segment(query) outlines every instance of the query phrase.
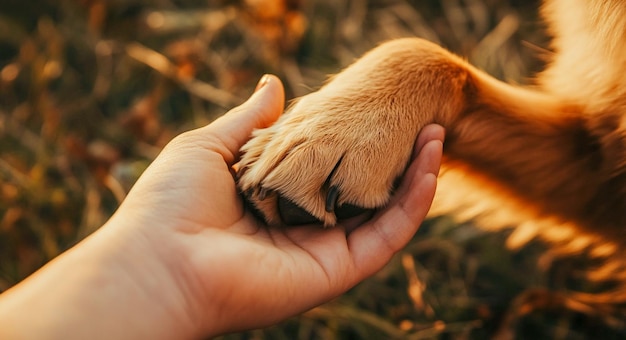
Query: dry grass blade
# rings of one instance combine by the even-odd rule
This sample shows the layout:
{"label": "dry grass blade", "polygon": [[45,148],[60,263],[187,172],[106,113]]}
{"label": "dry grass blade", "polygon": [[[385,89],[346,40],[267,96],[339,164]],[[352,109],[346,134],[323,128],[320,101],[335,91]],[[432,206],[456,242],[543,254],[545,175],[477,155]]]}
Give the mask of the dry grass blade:
{"label": "dry grass blade", "polygon": [[149,48],[139,43],[136,42],[126,45],[126,52],[129,56],[146,65],[152,68],[166,77],[176,82],[196,97],[201,98],[221,106],[225,108],[229,108],[242,102],[244,100],[235,96],[229,92],[219,89],[209,84],[196,79],[187,78],[180,74],[178,68],[166,57],[162,54]]}
{"label": "dry grass blade", "polygon": [[[423,298],[423,293],[426,288],[426,284],[422,283],[417,274],[415,266],[415,262],[411,254],[402,254],[401,259],[402,264],[408,280],[408,294],[411,299],[416,310],[425,310],[425,313],[432,315],[432,308],[426,305]],[[424,309],[428,308],[428,310]]]}
{"label": "dry grass blade", "polygon": [[331,305],[327,307],[323,306],[314,308],[303,315],[305,316],[317,319],[336,320],[342,319],[354,323],[358,322],[365,324],[369,327],[383,332],[385,336],[396,339],[403,338],[406,334],[405,332],[383,318],[375,314],[362,310],[348,306]]}

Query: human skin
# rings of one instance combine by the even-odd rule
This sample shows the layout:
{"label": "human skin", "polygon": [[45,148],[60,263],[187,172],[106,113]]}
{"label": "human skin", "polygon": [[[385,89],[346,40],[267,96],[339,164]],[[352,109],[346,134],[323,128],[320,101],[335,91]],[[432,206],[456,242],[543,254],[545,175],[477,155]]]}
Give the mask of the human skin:
{"label": "human skin", "polygon": [[313,225],[269,229],[246,209],[236,189],[232,168],[239,158],[238,150],[249,139],[253,129],[270,126],[284,110],[284,92],[280,80],[273,76],[265,76],[250,99],[207,126],[184,133],[170,142],[137,182],[114,216],[99,230],[49,263],[37,272],[0,296],[0,339],[193,339],[271,325],[334,298],[383,267],[412,237],[427,213],[434,194],[444,138],[443,128],[435,125],[427,126],[417,138],[413,160],[389,205],[371,216],[359,216],[328,229]]}

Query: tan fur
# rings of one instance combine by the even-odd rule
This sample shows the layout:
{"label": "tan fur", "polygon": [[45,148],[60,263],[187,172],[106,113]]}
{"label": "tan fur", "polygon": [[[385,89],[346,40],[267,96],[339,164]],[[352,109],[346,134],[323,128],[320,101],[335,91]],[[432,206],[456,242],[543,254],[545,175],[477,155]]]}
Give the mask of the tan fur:
{"label": "tan fur", "polygon": [[554,56],[547,69],[538,76],[537,86],[525,88],[504,84],[434,44],[417,38],[400,39],[388,42],[371,51],[332,79],[318,91],[301,98],[273,127],[255,132],[255,137],[244,146],[239,185],[270,223],[281,222],[276,206],[277,194],[290,199],[329,226],[336,223],[335,215],[324,210],[328,185],[338,185],[340,204],[347,203],[370,208],[381,207],[387,202],[395,179],[402,174],[410,157],[414,141],[422,126],[435,122],[447,128],[443,169],[432,214],[454,213],[461,219],[475,219],[488,228],[518,227],[509,242],[512,247],[538,235],[561,245],[564,253],[587,251],[593,256],[611,260],[595,273],[598,277],[617,277],[623,281],[605,295],[579,296],[591,302],[626,303],[626,135],[626,1],[549,0],[542,10],[554,39]]}

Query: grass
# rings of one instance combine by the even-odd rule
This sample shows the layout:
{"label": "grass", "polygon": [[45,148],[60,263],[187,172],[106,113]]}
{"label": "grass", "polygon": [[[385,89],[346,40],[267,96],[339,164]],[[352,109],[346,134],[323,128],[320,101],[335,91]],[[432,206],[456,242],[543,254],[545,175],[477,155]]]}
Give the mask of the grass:
{"label": "grass", "polygon": [[[548,45],[537,15],[538,1],[492,0],[352,0],[284,1],[268,1],[256,8],[253,1],[140,0],[22,1],[9,0],[0,3],[0,291],[4,291],[101,226],[114,211],[130,187],[163,146],[177,133],[208,123],[249,96],[262,73],[275,73],[283,79],[289,99],[317,89],[326,78],[381,41],[404,36],[421,36],[439,43],[497,77],[514,83],[528,83],[533,72],[540,70]],[[545,246],[535,242],[514,253],[502,247],[508,232],[487,233],[468,225],[457,225],[448,218],[427,221],[413,240],[386,268],[339,298],[271,328],[229,335],[222,339],[352,339],[365,338],[450,339],[516,338],[584,339],[614,339],[626,337],[626,331],[590,315],[566,309],[529,308],[527,296],[551,297],[550,292],[565,287],[568,276],[553,268],[573,266],[567,259],[546,267],[536,265]]]}

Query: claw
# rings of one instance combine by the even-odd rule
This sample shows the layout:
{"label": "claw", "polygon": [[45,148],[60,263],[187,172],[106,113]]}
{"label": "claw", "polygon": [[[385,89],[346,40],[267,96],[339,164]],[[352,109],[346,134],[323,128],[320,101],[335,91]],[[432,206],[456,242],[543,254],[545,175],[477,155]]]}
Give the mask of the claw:
{"label": "claw", "polygon": [[337,186],[331,186],[327,194],[325,208],[326,212],[334,212],[338,197],[339,192]]}
{"label": "claw", "polygon": [[[354,205],[350,204],[343,204],[340,206],[337,205],[339,194],[339,188],[335,185],[331,185],[327,192],[325,206],[325,210],[330,213],[334,212],[338,220],[339,219],[347,219],[361,214],[371,210]],[[332,177],[337,170],[343,159],[345,155],[342,155],[329,175],[324,183],[324,187],[328,187]]]}
{"label": "claw", "polygon": [[258,195],[258,199],[262,201],[267,197],[267,191],[269,191],[265,188],[261,188],[259,191]]}

